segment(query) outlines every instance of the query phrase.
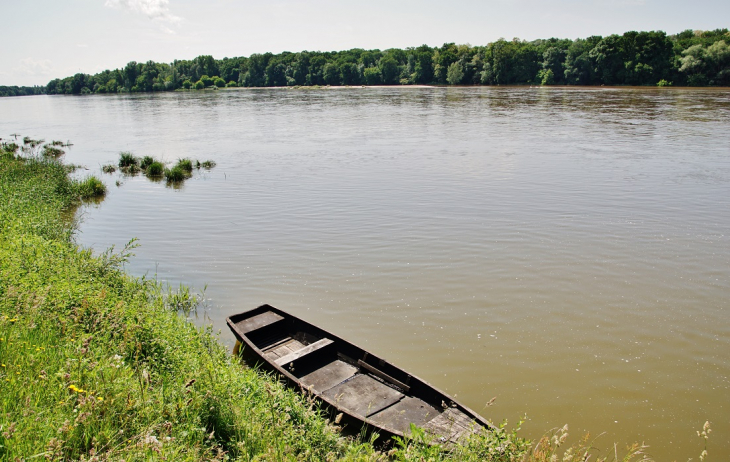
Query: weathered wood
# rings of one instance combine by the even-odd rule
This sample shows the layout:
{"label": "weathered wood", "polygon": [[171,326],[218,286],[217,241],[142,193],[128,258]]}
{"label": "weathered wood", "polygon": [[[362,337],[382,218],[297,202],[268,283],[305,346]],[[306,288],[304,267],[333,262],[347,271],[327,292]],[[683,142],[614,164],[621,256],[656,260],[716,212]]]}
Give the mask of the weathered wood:
{"label": "weathered wood", "polygon": [[275,360],[276,364],[280,366],[287,364],[296,360],[302,357],[327,346],[333,343],[333,341],[325,338],[318,341],[308,345],[298,350],[286,355],[279,358]]}
{"label": "weathered wood", "polygon": [[369,418],[378,423],[401,432],[408,432],[410,428],[411,423],[421,427],[439,415],[439,410],[420,399],[412,397],[406,397],[399,402],[371,416]]}
{"label": "weathered wood", "polygon": [[339,406],[353,413],[366,417],[376,413],[402,399],[405,395],[395,390],[367,375],[359,374],[351,379],[339,384],[322,393],[325,396],[331,399]]}
{"label": "weathered wood", "polygon": [[455,442],[464,435],[470,432],[478,427],[470,417],[459,410],[454,408],[448,408],[442,413],[428,422],[423,428],[428,432],[432,433],[441,437],[442,441],[448,441]]}
{"label": "weathered wood", "polygon": [[284,341],[278,342],[267,350],[265,354],[267,357],[273,360],[276,360],[282,357],[290,354],[305,347],[305,345],[297,340],[287,337]]}
{"label": "weathered wood", "polygon": [[367,363],[362,360],[358,360],[358,365],[369,372],[378,377],[384,380],[393,384],[407,392],[410,390],[410,387],[404,383],[381,371],[373,366]]}
{"label": "weathered wood", "polygon": [[235,324],[236,328],[240,334],[246,334],[284,319],[284,317],[270,311],[268,311],[252,317],[239,322]]}
{"label": "weathered wood", "polygon": [[304,376],[299,377],[304,386],[317,393],[323,392],[339,384],[345,380],[353,376],[357,373],[357,368],[340,360],[336,360]]}

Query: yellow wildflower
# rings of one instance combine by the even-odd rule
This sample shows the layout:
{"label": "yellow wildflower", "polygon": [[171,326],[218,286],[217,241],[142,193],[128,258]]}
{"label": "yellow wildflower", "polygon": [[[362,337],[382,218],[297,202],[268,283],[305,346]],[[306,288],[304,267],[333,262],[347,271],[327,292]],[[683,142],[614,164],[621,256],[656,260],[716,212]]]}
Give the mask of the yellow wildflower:
{"label": "yellow wildflower", "polygon": [[98,401],[102,401],[105,399],[102,397],[98,397],[98,399],[97,397]]}
{"label": "yellow wildflower", "polygon": [[85,393],[86,391],[80,388],[73,384],[68,386],[68,389],[77,393]]}

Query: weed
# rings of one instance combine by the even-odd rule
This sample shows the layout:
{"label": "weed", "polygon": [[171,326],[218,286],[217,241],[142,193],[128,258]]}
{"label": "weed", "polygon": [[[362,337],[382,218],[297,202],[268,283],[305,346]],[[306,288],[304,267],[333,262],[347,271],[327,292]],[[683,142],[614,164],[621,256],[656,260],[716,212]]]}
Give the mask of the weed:
{"label": "weed", "polygon": [[66,153],[61,149],[47,144],[43,146],[42,156],[57,158]]}
{"label": "weed", "polygon": [[202,161],[201,166],[204,168],[209,170],[214,167],[216,166],[216,162],[215,162],[211,160],[207,160],[203,162]]}
{"label": "weed", "polygon": [[102,172],[110,174],[116,172],[116,167],[112,164],[107,164],[102,166]]}
{"label": "weed", "polygon": [[147,177],[159,177],[163,176],[164,172],[164,165],[158,161],[154,161],[147,166],[146,173]]}
{"label": "weed", "polygon": [[179,182],[183,180],[188,177],[186,173],[178,164],[170,169],[165,169],[164,173],[165,177],[168,182]]}
{"label": "weed", "polygon": [[79,197],[85,199],[104,196],[106,193],[106,187],[104,183],[100,180],[94,176],[90,176],[76,184]]}
{"label": "weed", "polygon": [[189,174],[192,172],[193,168],[193,164],[191,160],[187,158],[182,158],[184,159],[179,159],[175,167],[179,167],[182,171]]}
{"label": "weed", "polygon": [[154,158],[150,156],[145,156],[141,159],[140,163],[140,167],[142,170],[146,170],[151,164],[155,162]]}
{"label": "weed", "polygon": [[121,152],[119,161],[118,166],[122,168],[134,166],[139,166],[139,159],[130,152]]}

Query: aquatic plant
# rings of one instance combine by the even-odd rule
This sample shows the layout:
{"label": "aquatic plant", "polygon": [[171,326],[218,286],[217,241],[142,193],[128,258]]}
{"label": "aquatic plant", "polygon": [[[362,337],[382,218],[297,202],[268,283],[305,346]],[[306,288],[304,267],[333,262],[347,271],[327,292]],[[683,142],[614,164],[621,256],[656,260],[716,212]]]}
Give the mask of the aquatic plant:
{"label": "aquatic plant", "polygon": [[99,179],[93,176],[91,176],[77,183],[76,187],[79,197],[85,199],[102,196],[106,194],[106,187],[104,183]]}
{"label": "aquatic plant", "polygon": [[164,173],[164,166],[161,162],[157,161],[153,161],[146,169],[145,173],[149,177],[161,177]]}
{"label": "aquatic plant", "polygon": [[66,152],[56,147],[46,144],[43,148],[42,155],[48,157],[52,157],[56,158],[61,156],[62,155]]}
{"label": "aquatic plant", "polygon": [[169,169],[165,169],[164,174],[165,177],[168,182],[179,182],[184,180],[187,176],[186,172],[178,165],[177,165]]}
{"label": "aquatic plant", "polygon": [[124,168],[131,167],[132,165],[137,166],[139,165],[139,159],[130,152],[120,152],[119,167]]}
{"label": "aquatic plant", "polygon": [[183,158],[178,160],[176,167],[178,167],[185,172],[189,174],[192,173],[193,168],[193,164],[191,160],[188,158]]}
{"label": "aquatic plant", "polygon": [[153,157],[149,156],[145,156],[141,159],[140,163],[140,167],[142,170],[146,170],[155,160]]}
{"label": "aquatic plant", "polygon": [[216,162],[215,162],[211,160],[207,160],[199,164],[203,167],[202,168],[208,169],[208,170],[216,166]]}
{"label": "aquatic plant", "polygon": [[116,167],[112,164],[107,164],[102,166],[102,172],[110,174],[116,172]]}

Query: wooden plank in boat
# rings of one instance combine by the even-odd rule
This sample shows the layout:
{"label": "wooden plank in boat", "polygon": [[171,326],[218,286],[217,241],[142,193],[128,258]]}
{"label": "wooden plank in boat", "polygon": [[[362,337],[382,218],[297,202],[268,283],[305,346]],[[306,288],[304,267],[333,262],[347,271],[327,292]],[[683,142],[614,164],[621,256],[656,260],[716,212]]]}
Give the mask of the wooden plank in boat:
{"label": "wooden plank in boat", "polygon": [[440,411],[422,400],[414,397],[407,397],[399,402],[375,414],[370,416],[370,419],[388,428],[403,432],[409,432],[411,422],[420,427],[422,427],[439,415]]}
{"label": "wooden plank in boat", "polygon": [[359,374],[352,378],[321,393],[325,396],[332,400],[338,405],[352,412],[366,417],[376,413],[402,399],[405,395],[397,391],[380,382],[368,375]]}
{"label": "wooden plank in boat", "polygon": [[235,324],[236,328],[240,334],[246,334],[284,319],[285,318],[271,311],[267,311],[263,313],[241,321]]}
{"label": "wooden plank in boat", "polygon": [[280,366],[285,365],[294,361],[304,356],[314,352],[329,345],[334,342],[330,339],[324,338],[317,341],[286,355],[279,358],[275,360],[276,364]]}
{"label": "wooden plank in boat", "polygon": [[297,340],[288,337],[285,341],[279,342],[274,345],[268,350],[264,353],[267,357],[274,361],[281,357],[288,355],[300,349],[305,347],[305,345]]}
{"label": "wooden plank in boat", "polygon": [[341,360],[336,360],[300,378],[301,382],[307,387],[311,387],[312,391],[320,393],[329,389],[353,376],[357,373],[357,368]]}
{"label": "wooden plank in boat", "polygon": [[474,425],[472,419],[467,415],[455,408],[448,408],[442,413],[431,420],[423,427],[426,431],[431,432],[442,437],[445,440],[455,442],[462,436],[471,432]]}

